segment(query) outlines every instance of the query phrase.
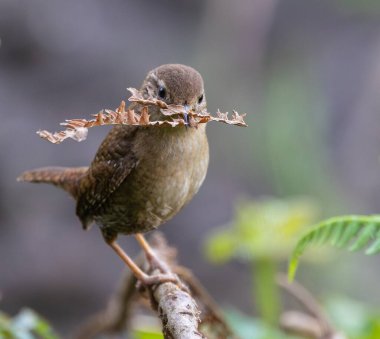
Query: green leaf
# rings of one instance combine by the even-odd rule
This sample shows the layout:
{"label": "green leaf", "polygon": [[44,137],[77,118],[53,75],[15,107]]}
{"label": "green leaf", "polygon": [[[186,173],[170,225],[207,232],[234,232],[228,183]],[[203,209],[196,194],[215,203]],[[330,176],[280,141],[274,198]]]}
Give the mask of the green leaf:
{"label": "green leaf", "polygon": [[375,238],[376,230],[377,232],[376,224],[370,224],[367,226],[361,231],[356,240],[350,247],[349,250],[352,251],[356,251],[361,249],[365,247],[368,243],[370,241]]}
{"label": "green leaf", "polygon": [[298,266],[299,259],[306,249],[313,245],[317,245],[329,243],[334,246],[345,248],[351,251],[360,250],[367,246],[365,253],[369,255],[374,254],[380,251],[380,215],[363,216],[355,215],[343,216],[331,218],[318,224],[305,234],[296,244],[289,262],[288,273],[289,280],[293,280]]}
{"label": "green leaf", "polygon": [[377,254],[380,250],[380,238],[379,236],[365,252],[365,254],[370,255]]}
{"label": "green leaf", "polygon": [[0,313],[0,338],[19,339],[32,339],[36,338],[47,339],[57,339],[58,337],[51,328],[50,326],[43,318],[33,311],[29,309],[23,309],[16,315],[12,319],[3,313]]}

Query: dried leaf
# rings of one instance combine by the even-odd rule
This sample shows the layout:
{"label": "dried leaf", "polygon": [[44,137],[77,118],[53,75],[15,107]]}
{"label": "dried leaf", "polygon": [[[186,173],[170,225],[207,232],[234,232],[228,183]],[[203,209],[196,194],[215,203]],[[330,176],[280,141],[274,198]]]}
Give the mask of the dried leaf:
{"label": "dried leaf", "polygon": [[59,144],[60,143],[64,140],[68,138],[74,139],[75,140],[79,142],[84,140],[87,138],[88,130],[86,127],[78,127],[76,128],[69,128],[63,131],[53,133],[47,132],[49,131],[43,130],[37,131],[37,133],[40,137],[49,141],[55,144]]}
{"label": "dried leaf", "polygon": [[127,88],[128,91],[131,92],[132,96],[127,100],[131,102],[136,102],[141,104],[144,105],[154,105],[164,109],[168,107],[168,105],[164,102],[155,98],[150,98],[148,99],[144,98],[141,92],[134,88]]}
{"label": "dried leaf", "polygon": [[[126,104],[123,100],[115,111],[107,109],[105,109],[94,115],[94,119],[89,120],[83,119],[71,119],[60,124],[65,127],[65,130],[59,132],[51,133],[45,130],[41,130],[37,132],[40,137],[56,144],[60,143],[68,138],[78,141],[82,141],[86,139],[88,133],[88,129],[95,126],[112,125],[123,124],[121,125],[158,126],[167,125],[173,127],[181,125],[187,125],[184,119],[184,113],[188,114],[189,126],[197,128],[198,124],[213,121],[221,122],[232,125],[247,126],[244,120],[245,114],[240,115],[234,110],[231,119],[228,118],[228,112],[223,113],[218,110],[215,118],[205,111],[200,113],[193,111],[186,111],[182,105],[169,105],[162,101],[155,98],[144,98],[141,92],[133,88],[127,88],[132,94],[128,101],[137,103],[143,106],[139,113],[131,109],[126,109]],[[151,105],[160,107],[160,112],[169,119],[163,120],[151,121],[149,115],[148,106],[153,106]]]}
{"label": "dried leaf", "polygon": [[141,115],[139,120],[139,124],[142,125],[148,125],[149,123],[149,116],[148,109],[147,107],[143,107],[141,111]]}
{"label": "dried leaf", "polygon": [[[135,114],[134,110],[128,110],[126,111],[127,113],[127,125],[133,125],[137,123],[138,121],[135,115]],[[121,113],[123,113],[122,111]]]}

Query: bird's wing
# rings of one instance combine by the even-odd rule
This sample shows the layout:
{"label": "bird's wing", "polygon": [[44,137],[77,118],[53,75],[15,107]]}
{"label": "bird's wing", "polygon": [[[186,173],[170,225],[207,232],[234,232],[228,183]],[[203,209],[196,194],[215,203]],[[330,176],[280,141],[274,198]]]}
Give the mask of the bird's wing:
{"label": "bird's wing", "polygon": [[84,228],[87,228],[89,223],[92,222],[92,217],[96,212],[107,200],[110,196],[121,184],[138,164],[138,159],[133,149],[133,141],[138,130],[137,126],[115,126],[102,143],[98,150],[94,160],[89,168],[87,175],[80,181],[79,195],[77,201],[77,208],[76,212],[82,223]]}

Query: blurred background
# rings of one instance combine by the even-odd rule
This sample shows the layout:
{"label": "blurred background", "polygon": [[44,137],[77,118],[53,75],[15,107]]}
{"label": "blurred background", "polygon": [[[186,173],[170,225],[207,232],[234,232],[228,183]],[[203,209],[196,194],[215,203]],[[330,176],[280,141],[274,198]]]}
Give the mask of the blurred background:
{"label": "blurred background", "polygon": [[[71,140],[56,146],[40,139],[35,133],[38,129],[57,130],[60,122],[68,118],[87,117],[103,108],[114,108],[127,96],[126,87],[139,87],[148,70],[165,63],[183,63],[195,67],[204,76],[209,112],[217,110],[247,112],[248,129],[213,123],[208,128],[211,155],[208,176],[198,195],[178,216],[161,228],[171,244],[178,248],[180,262],[191,269],[221,305],[234,307],[248,314],[255,312],[248,294],[252,276],[243,262],[233,261],[217,267],[206,260],[203,249],[205,237],[217,227],[232,221],[237,200],[271,196],[282,199],[297,196],[311,197],[320,211],[317,219],[344,213],[380,213],[380,2],[347,0],[242,0],[238,1],[216,0],[138,1],[122,0],[44,1],[0,0],[0,273],[1,309],[13,315],[23,306],[29,306],[48,318],[62,334],[68,333],[89,315],[102,308],[116,285],[124,265],[105,244],[97,227],[84,233],[76,216],[74,202],[62,191],[50,186],[17,183],[16,178],[23,170],[50,165],[80,166],[89,164],[99,144],[107,132],[105,127],[90,130],[88,139],[80,144]],[[380,305],[380,291],[376,282],[380,279],[379,258],[355,254],[342,256],[335,250],[330,260],[322,265],[301,267],[298,278],[321,298],[329,294],[342,294],[372,305]],[[123,237],[121,244],[132,256],[139,251],[134,239]],[[269,239],[268,248],[277,246]]]}

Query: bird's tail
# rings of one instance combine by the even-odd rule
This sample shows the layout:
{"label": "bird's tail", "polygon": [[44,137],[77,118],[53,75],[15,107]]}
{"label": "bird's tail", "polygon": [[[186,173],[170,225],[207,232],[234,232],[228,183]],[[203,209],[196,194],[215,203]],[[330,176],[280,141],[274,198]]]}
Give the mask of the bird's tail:
{"label": "bird's tail", "polygon": [[17,179],[17,181],[23,181],[37,183],[48,183],[54,185],[63,189],[69,193],[75,198],[77,197],[78,193],[78,184],[80,179],[87,171],[89,167],[78,167],[74,168],[62,167],[45,167],[24,172]]}

